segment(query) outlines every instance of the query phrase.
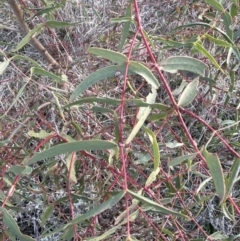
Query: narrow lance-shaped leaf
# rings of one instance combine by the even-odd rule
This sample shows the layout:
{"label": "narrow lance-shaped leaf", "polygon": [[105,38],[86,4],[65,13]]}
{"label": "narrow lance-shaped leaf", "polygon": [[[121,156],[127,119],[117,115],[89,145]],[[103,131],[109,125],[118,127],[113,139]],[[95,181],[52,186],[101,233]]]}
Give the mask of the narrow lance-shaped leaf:
{"label": "narrow lance-shaped leaf", "polygon": [[179,99],[178,104],[179,106],[184,107],[186,106],[193,101],[193,100],[196,96],[198,92],[197,88],[199,83],[199,78],[196,78],[196,79],[189,83],[185,89],[184,90]]}
{"label": "narrow lance-shaped leaf", "polygon": [[[138,121],[131,132],[126,141],[126,144],[129,144],[137,134],[140,129],[143,125],[144,123],[151,111],[151,109],[148,105],[148,107],[141,107],[139,110],[137,117]],[[152,92],[148,94],[146,102],[150,104],[155,103],[156,98],[157,94],[157,93],[156,89],[152,88]]]}
{"label": "narrow lance-shaped leaf", "polygon": [[220,38],[215,38],[210,35],[206,33],[204,34],[204,38],[206,38],[213,42],[214,43],[219,46],[226,47],[230,47],[228,48],[232,47],[232,44],[224,40],[218,39]]}
{"label": "narrow lance-shaped leaf", "polygon": [[[78,106],[82,105],[86,103],[93,103],[94,105],[94,102],[108,104],[113,105],[117,105],[121,104],[121,100],[119,99],[108,98],[94,97],[89,97],[85,98],[82,98],[63,107],[64,108],[68,108],[72,106]],[[166,105],[159,103],[152,103],[154,104],[144,102],[142,99],[129,99],[125,100],[126,103],[133,104],[139,107],[146,107],[151,106],[149,107],[154,108],[163,111],[172,111],[172,108]]]}
{"label": "narrow lance-shaped leaf", "polygon": [[55,81],[59,83],[60,82],[64,82],[62,78],[50,72],[45,70],[42,68],[32,67],[31,69],[31,73],[33,74],[37,74],[43,76],[49,77]]}
{"label": "narrow lance-shaped leaf", "polygon": [[115,148],[117,145],[113,142],[102,140],[88,140],[84,141],[79,141],[68,143],[60,144],[53,147],[45,151],[38,153],[31,158],[26,164],[29,165],[37,162],[46,158],[54,157],[54,156],[66,153],[70,153],[76,151],[87,150],[85,151],[92,150],[104,150],[108,149]]}
{"label": "narrow lance-shaped leaf", "polygon": [[159,63],[161,69],[168,72],[173,73],[177,73],[177,71],[182,70],[189,71],[197,74],[201,76],[202,76],[205,74],[205,70],[207,67],[207,65],[203,62],[194,58],[190,57],[182,56],[179,56],[175,57],[170,57],[164,60]]}
{"label": "narrow lance-shaped leaf", "polygon": [[207,3],[214,8],[219,11],[224,11],[224,10],[223,6],[218,2],[220,1],[214,0],[205,0],[206,4]]}
{"label": "narrow lance-shaped leaf", "polygon": [[230,43],[234,45],[234,43],[225,32],[221,30],[221,29],[207,23],[199,22],[194,22],[196,23],[192,23],[184,25],[179,26],[173,29],[171,32],[173,32],[180,29],[190,27],[199,26],[203,26],[217,31],[222,34],[225,39]]}
{"label": "narrow lance-shaped leaf", "polygon": [[127,57],[123,54],[110,50],[106,49],[92,47],[88,49],[88,52],[95,55],[100,56],[113,62],[113,63],[122,64],[127,62]]}
{"label": "narrow lance-shaped leaf", "polygon": [[199,43],[195,42],[197,43],[194,43],[194,47],[202,54],[210,60],[214,66],[218,68],[224,75],[225,73],[221,67],[219,65],[212,55]]}
{"label": "narrow lance-shaped leaf", "polygon": [[240,160],[237,158],[235,158],[234,162],[229,172],[229,176],[226,180],[226,191],[225,198],[227,198],[227,196],[231,193],[233,186],[235,183],[237,179],[240,169]]}
{"label": "narrow lance-shaped leaf", "polygon": [[101,213],[107,209],[108,209],[115,205],[122,199],[125,194],[125,191],[122,191],[120,192],[111,198],[94,208],[86,212],[85,214],[78,216],[75,218],[69,223],[64,227],[66,227],[70,224],[78,224],[92,217]]}
{"label": "narrow lance-shaped leaf", "polygon": [[2,62],[0,62],[0,74],[1,76],[9,64],[10,63],[9,59],[6,59]]}
{"label": "narrow lance-shaped leaf", "polygon": [[180,164],[185,161],[192,160],[196,157],[197,154],[195,153],[196,154],[191,154],[187,155],[174,158],[171,160],[170,161],[168,165],[171,166],[175,166]]}
{"label": "narrow lance-shaped leaf", "polygon": [[1,207],[0,208],[1,213],[2,211],[3,217],[3,222],[6,227],[10,230],[11,234],[15,235],[21,241],[33,241],[35,240],[26,235],[22,234],[16,222],[13,218],[8,212],[5,208]]}
{"label": "narrow lance-shaped leaf", "polygon": [[48,21],[44,24],[50,28],[62,28],[67,27],[74,26],[81,23],[82,22],[71,23],[58,21],[52,20],[54,21]]}
{"label": "narrow lance-shaped leaf", "polygon": [[11,109],[19,99],[23,92],[25,88],[28,83],[27,81],[20,89],[17,95],[14,99],[12,103],[10,105],[8,109],[4,112],[3,116],[0,117],[1,120],[4,116],[6,116],[9,111],[10,109],[11,111]]}
{"label": "narrow lance-shaped leaf", "polygon": [[151,71],[145,66],[142,64],[138,62],[134,61],[130,61],[129,65],[129,69],[135,73],[138,74],[144,78],[153,88],[158,89],[160,85],[158,81]]}
{"label": "narrow lance-shaped leaf", "polygon": [[144,131],[147,133],[151,142],[153,147],[154,159],[154,171],[155,171],[159,168],[160,164],[160,152],[159,147],[156,136],[151,130],[143,126]]}
{"label": "narrow lance-shaped leaf", "polygon": [[32,38],[32,37],[36,37],[39,33],[40,34],[44,27],[44,23],[42,23],[40,24],[30,31],[28,33],[16,47],[13,51],[14,51],[14,52],[19,50],[27,44],[29,43]]}
{"label": "narrow lance-shaped leaf", "polygon": [[[121,37],[119,48],[118,50],[121,51],[124,45],[126,40],[129,33],[131,21],[127,21],[126,23],[125,21],[122,32]],[[126,9],[125,17],[131,18],[132,21],[132,4],[130,3]]]}
{"label": "narrow lance-shaped leaf", "polygon": [[180,213],[167,208],[147,198],[143,196],[132,191],[128,190],[129,193],[136,199],[146,204],[150,207],[151,207],[153,211],[155,211],[163,213],[169,215],[171,214],[175,216],[182,217],[188,219],[188,217]]}
{"label": "narrow lance-shaped leaf", "polygon": [[214,154],[210,153],[204,148],[202,152],[203,155],[206,160],[207,164],[215,186],[216,192],[218,196],[221,201],[221,203],[223,202],[226,194],[226,189],[223,172],[220,161],[217,155],[218,154]]}
{"label": "narrow lance-shaped leaf", "polygon": [[153,170],[147,179],[146,184],[145,182],[145,187],[147,187],[151,185],[156,179],[158,174],[159,174],[160,170],[159,166],[156,170]]}
{"label": "narrow lance-shaped leaf", "polygon": [[90,75],[79,84],[70,97],[70,101],[74,100],[76,98],[87,89],[91,86],[95,84],[104,79],[115,76],[116,72],[119,72],[123,73],[125,69],[125,64],[121,64],[123,65],[118,65],[110,66],[103,68],[100,69],[96,71]]}

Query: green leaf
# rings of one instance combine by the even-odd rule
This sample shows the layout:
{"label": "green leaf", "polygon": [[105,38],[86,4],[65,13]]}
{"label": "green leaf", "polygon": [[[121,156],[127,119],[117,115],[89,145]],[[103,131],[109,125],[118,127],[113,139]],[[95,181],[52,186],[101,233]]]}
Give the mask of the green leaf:
{"label": "green leaf", "polygon": [[17,95],[14,99],[12,103],[11,103],[9,107],[0,118],[1,119],[5,116],[6,116],[9,111],[10,109],[11,111],[11,109],[19,99],[23,92],[25,88],[28,83],[27,81],[20,89]]}
{"label": "green leaf", "polygon": [[222,18],[224,23],[226,32],[228,36],[232,41],[233,39],[233,30],[230,28],[232,24],[232,18],[228,11],[224,11],[223,15],[222,13]]}
{"label": "green leaf", "polygon": [[121,64],[123,65],[118,65],[110,66],[100,69],[96,71],[90,75],[79,84],[70,97],[70,101],[74,100],[76,98],[83,92],[91,86],[95,84],[101,80],[103,80],[107,78],[115,76],[116,72],[123,72],[125,69],[125,64]]}
{"label": "green leaf", "polygon": [[28,132],[28,136],[37,138],[42,139],[44,139],[54,134],[54,132],[49,133],[44,130],[40,130],[40,132],[34,132],[33,130],[29,130]]}
{"label": "green leaf", "polygon": [[184,90],[179,99],[178,104],[179,106],[184,107],[191,103],[194,99],[196,96],[198,92],[197,88],[199,83],[199,78],[196,78],[196,79],[190,82]]}
{"label": "green leaf", "polygon": [[173,109],[166,111],[159,112],[161,113],[149,115],[149,117],[147,119],[150,121],[154,121],[152,122],[165,119],[169,116],[173,114],[175,110]]}
{"label": "green leaf", "polygon": [[88,52],[95,55],[100,56],[113,62],[119,64],[127,63],[127,57],[125,55],[111,50],[99,48],[93,47],[88,49]]}
{"label": "green leaf", "polygon": [[179,212],[174,211],[170,209],[166,208],[163,206],[143,196],[132,191],[128,190],[128,191],[133,197],[139,201],[140,201],[146,204],[150,207],[152,211],[156,211],[161,213],[169,215],[171,214],[175,216],[184,218],[189,219],[188,217],[184,215]]}
{"label": "green leaf", "polygon": [[37,74],[43,76],[49,77],[53,79],[55,82],[60,83],[64,82],[62,78],[63,77],[60,77],[52,73],[47,71],[42,68],[32,67],[31,69],[31,73],[33,74]]}
{"label": "green leaf", "polygon": [[44,23],[42,23],[40,24],[30,31],[28,33],[16,47],[13,51],[14,52],[18,51],[27,44],[31,41],[32,37],[36,37],[39,33],[40,34],[44,27]]}
{"label": "green leaf", "polygon": [[215,38],[210,35],[206,33],[204,34],[204,38],[206,38],[215,43],[216,45],[224,47],[229,47],[229,48],[233,46],[233,45],[226,41],[216,38]]}
{"label": "green leaf", "polygon": [[[131,21],[127,21],[126,23],[125,21],[123,28],[121,36],[120,44],[118,50],[121,51],[124,45],[126,40],[129,33],[131,22]],[[131,18],[132,21],[132,3],[131,5],[130,3],[126,9],[125,17],[127,17]]]}
{"label": "green leaf", "polygon": [[208,167],[214,183],[216,191],[216,193],[221,201],[221,203],[223,202],[226,195],[226,189],[223,172],[220,161],[217,155],[218,154],[214,154],[210,153],[204,148],[202,152],[203,155],[206,160],[207,164]]}
{"label": "green leaf", "polygon": [[158,89],[160,85],[157,79],[156,78],[148,68],[142,64],[138,62],[134,61],[130,61],[129,65],[129,69],[133,72],[140,75],[141,76],[150,84],[153,88]]}
{"label": "green leaf", "polygon": [[111,18],[110,22],[111,21],[113,23],[126,23],[127,22],[128,23],[132,21],[132,17],[123,17],[119,18]]}
{"label": "green leaf", "polygon": [[230,13],[232,18],[236,17],[238,15],[239,5],[237,3],[236,1],[236,3],[232,3],[231,6],[231,8]]}
{"label": "green leaf", "polygon": [[156,179],[156,178],[160,171],[160,170],[159,166],[157,169],[152,172],[151,173],[148,178],[145,184],[145,187],[149,187]]}
{"label": "green leaf", "polygon": [[3,62],[0,62],[0,75],[2,75],[5,70],[8,66],[10,62],[9,59],[5,59],[5,57]]}
{"label": "green leaf", "polygon": [[64,6],[64,4],[59,3],[61,4],[56,4],[56,6],[52,7],[48,7],[37,11],[37,13],[33,16],[36,17],[34,16],[39,16],[45,14],[49,14],[53,13],[52,14],[56,12],[56,10],[57,10]]}
{"label": "green leaf", "polygon": [[224,241],[222,240],[228,238],[228,236],[224,234],[223,234],[219,231],[218,231],[214,233],[209,236],[209,238],[216,240]]}
{"label": "green leaf", "polygon": [[109,141],[101,140],[87,140],[85,141],[79,141],[68,143],[61,144],[54,146],[51,148],[45,151],[38,153],[31,158],[30,159],[26,164],[29,165],[37,162],[46,158],[53,157],[60,154],[69,153],[76,151],[86,150],[103,150],[115,148],[117,145],[114,143]]}
{"label": "green leaf", "polygon": [[154,156],[153,154],[154,158],[154,171],[157,171],[158,167],[159,169],[160,163],[160,152],[159,147],[156,136],[151,130],[143,126],[143,130],[147,133],[151,142],[153,146]]}
{"label": "green leaf", "polygon": [[[87,103],[95,103],[93,102],[108,104],[114,105],[118,105],[122,103],[120,102],[123,100],[110,98],[92,97],[88,97],[86,98],[82,98],[79,100],[71,103],[63,107],[64,108],[68,108],[72,106],[78,106]],[[166,110],[166,111],[170,110],[172,111],[171,107],[168,106],[160,103],[154,103],[152,104],[144,102],[142,99],[129,99],[125,100],[125,102],[130,104],[134,104],[139,107],[146,107],[151,106],[149,107],[164,111]]]}
{"label": "green leaf", "polygon": [[54,208],[54,205],[52,204],[50,204],[42,214],[41,217],[41,226],[43,227],[46,223],[47,221],[50,217],[53,212]]}
{"label": "green leaf", "polygon": [[21,241],[33,241],[35,240],[26,235],[22,234],[16,222],[15,221],[5,208],[1,207],[0,208],[1,213],[2,211],[3,217],[3,222],[6,227],[10,230],[11,234],[15,235]]}
{"label": "green leaf", "polygon": [[218,11],[223,12],[224,12],[224,7],[216,0],[205,0],[206,4],[207,3]]}
{"label": "green leaf", "polygon": [[69,173],[69,177],[72,182],[77,183],[76,172],[75,166],[76,156],[74,153],[71,153],[71,155],[70,153],[66,159],[66,165]]}
{"label": "green leaf", "polygon": [[226,191],[225,198],[227,198],[227,196],[231,193],[233,186],[235,183],[238,177],[238,176],[240,169],[240,160],[237,158],[235,158],[233,165],[232,165],[230,170],[229,172],[229,176],[226,180]]}
{"label": "green leaf", "polygon": [[86,212],[85,214],[78,216],[75,218],[64,227],[66,227],[73,224],[78,224],[84,222],[85,220],[90,218],[94,216],[99,214],[115,205],[122,199],[126,192],[124,191],[122,191],[120,192],[111,198],[94,208]]}
{"label": "green leaf", "polygon": [[85,238],[84,240],[89,241],[97,241],[106,240],[110,240],[106,238],[109,238],[109,236],[115,233],[116,233],[117,229],[122,225],[117,225],[119,226],[116,226],[103,233],[102,235],[94,237]]}
{"label": "green leaf", "polygon": [[234,43],[225,32],[221,30],[221,29],[207,23],[199,22],[194,22],[196,23],[192,23],[184,25],[179,26],[173,29],[172,32],[176,30],[183,29],[181,28],[186,28],[196,26],[203,26],[209,28],[213,30],[215,30],[222,34],[225,39],[230,43],[233,45],[234,45]]}
{"label": "green leaf", "polygon": [[202,76],[205,74],[205,70],[207,67],[207,65],[201,61],[191,57],[179,56],[175,57],[170,57],[164,60],[159,63],[161,69],[167,72],[173,73],[177,73],[177,71],[182,70],[189,71],[197,74]]}
{"label": "green leaf", "polygon": [[17,176],[18,175],[27,175],[31,174],[32,170],[32,168],[27,166],[26,167],[18,165],[13,165],[15,166],[11,166],[9,169],[9,171],[13,173]]}
{"label": "green leaf", "polygon": [[63,28],[77,25],[78,24],[82,22],[70,23],[66,22],[56,21],[52,20],[54,21],[48,21],[44,24],[48,27],[51,28]]}
{"label": "green leaf", "polygon": [[198,155],[196,154],[190,154],[188,155],[182,156],[171,159],[168,165],[171,166],[175,166],[180,164],[185,161],[192,160]]}
{"label": "green leaf", "polygon": [[194,43],[194,47],[202,54],[210,60],[214,66],[218,68],[224,75],[225,73],[214,58],[202,45],[198,43]]}
{"label": "green leaf", "polygon": [[28,61],[36,67],[38,68],[42,68],[41,67],[37,62],[30,58],[26,56],[18,55],[14,55],[14,56],[10,58],[12,59],[16,59],[27,60]]}
{"label": "green leaf", "polygon": [[[148,105],[148,107],[140,107],[137,117],[138,121],[131,132],[126,141],[126,144],[129,144],[137,134],[140,129],[143,125],[144,123],[151,111],[151,109]],[[152,88],[152,92],[148,94],[147,99],[146,97],[146,102],[150,104],[155,103],[156,98],[157,94],[157,93],[156,89]]]}
{"label": "green leaf", "polygon": [[74,227],[72,226],[67,227],[64,231],[64,232],[59,238],[59,240],[64,241],[69,241],[73,240],[74,234]]}

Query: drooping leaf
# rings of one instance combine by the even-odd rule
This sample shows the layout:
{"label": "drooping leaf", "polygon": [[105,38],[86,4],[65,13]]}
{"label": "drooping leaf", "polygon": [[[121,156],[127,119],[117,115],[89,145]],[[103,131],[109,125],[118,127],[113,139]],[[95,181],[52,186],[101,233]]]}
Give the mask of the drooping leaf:
{"label": "drooping leaf", "polygon": [[70,97],[70,101],[74,100],[76,98],[87,89],[98,82],[107,78],[115,76],[116,72],[121,72],[123,73],[125,69],[125,64],[121,64],[123,65],[115,65],[102,68],[96,71],[90,75],[79,84]]}
{"label": "drooping leaf", "polygon": [[212,55],[199,43],[194,43],[194,48],[196,49],[202,54],[210,60],[214,66],[220,70],[224,75],[226,73],[223,70]]}
{"label": "drooping leaf", "polygon": [[3,216],[3,222],[5,226],[9,229],[11,234],[15,235],[21,241],[33,241],[35,240],[26,235],[22,234],[16,222],[6,209],[2,207],[0,207],[0,211],[2,212]]}
{"label": "drooping leaf", "polygon": [[214,183],[216,191],[216,193],[221,201],[222,202],[224,201],[226,193],[226,186],[225,184],[223,172],[220,161],[217,155],[218,154],[214,154],[210,153],[204,148],[202,152],[203,155],[206,160],[210,173]]}
{"label": "drooping leaf", "polygon": [[159,204],[154,201],[150,200],[150,199],[145,197],[130,190],[127,191],[133,196],[133,197],[139,201],[140,201],[148,205],[151,209],[151,210],[159,212],[165,214],[169,215],[171,214],[175,216],[184,218],[189,219],[188,217],[179,212],[174,211],[163,206]]}
{"label": "drooping leaf", "polygon": [[233,30],[231,28],[232,22],[232,18],[228,11],[224,11],[223,15],[222,13],[222,18],[224,23],[226,32],[228,36],[232,41],[233,39]]}
{"label": "drooping leaf", "polygon": [[127,63],[127,57],[123,54],[119,53],[115,51],[110,50],[101,48],[100,48],[93,47],[88,49],[88,52],[95,55],[100,56],[113,62],[113,63],[122,64]]}
{"label": "drooping leaf", "polygon": [[153,88],[158,89],[160,85],[157,79],[156,78],[148,68],[142,64],[138,62],[134,61],[130,61],[129,65],[129,69],[133,72],[140,75],[141,76],[150,84]]}
{"label": "drooping leaf", "polygon": [[222,40],[218,38],[213,37],[210,35],[206,33],[205,32],[204,37],[208,39],[214,43],[219,46],[225,47],[229,47],[229,48],[233,46],[233,45],[228,42],[224,40]]}
{"label": "drooping leaf", "polygon": [[177,73],[177,71],[182,70],[189,71],[197,74],[201,76],[203,76],[207,67],[207,65],[201,61],[191,57],[181,56],[177,56],[175,57],[170,57],[164,60],[159,63],[161,69],[168,72],[173,73]]}
{"label": "drooping leaf", "polygon": [[198,87],[199,82],[199,78],[196,78],[196,79],[190,82],[184,90],[179,99],[178,104],[179,106],[184,107],[191,103],[194,99],[198,93],[197,87]]}
{"label": "drooping leaf", "polygon": [[94,216],[99,214],[115,205],[122,199],[125,194],[125,191],[122,191],[120,192],[111,198],[99,205],[92,209],[88,211],[84,214],[76,217],[72,220],[70,220],[72,221],[65,226],[67,227],[70,223],[70,225],[75,224],[79,224],[88,219]]}
{"label": "drooping leaf", "polygon": [[0,62],[0,75],[2,75],[5,70],[8,66],[10,62],[10,60],[8,59],[6,59],[2,62]]}
{"label": "drooping leaf", "polygon": [[53,21],[48,21],[44,24],[48,27],[51,28],[62,28],[74,26],[81,23],[81,22],[72,23],[59,21],[51,20]]}
{"label": "drooping leaf", "polygon": [[111,18],[110,22],[111,21],[113,23],[127,23],[132,21],[132,18],[130,17],[122,17],[120,18]]}
{"label": "drooping leaf", "polygon": [[238,177],[238,176],[240,169],[240,160],[237,158],[235,158],[233,165],[232,165],[230,170],[229,172],[229,176],[230,177],[226,178],[226,191],[225,198],[227,198],[227,197],[231,192],[234,185]]}
{"label": "drooping leaf", "polygon": [[23,85],[18,92],[18,93],[14,99],[13,101],[8,108],[0,118],[1,120],[4,116],[8,115],[7,114],[19,99],[22,94],[23,93],[25,88],[28,83],[28,81],[24,84]]}
{"label": "drooping leaf", "polygon": [[[71,103],[63,107],[64,108],[68,108],[72,106],[79,106],[86,103],[95,103],[93,102],[108,104],[114,105],[118,105],[121,104],[121,100],[119,99],[108,98],[94,97],[85,97],[87,98],[82,98],[79,100]],[[125,100],[126,103],[133,104],[139,107],[146,107],[151,106],[149,107],[154,108],[163,111],[167,111],[171,110],[172,111],[170,106],[165,105],[160,103],[154,103],[152,104],[144,102],[142,99],[129,99]]]}
{"label": "drooping leaf", "polygon": [[29,61],[32,65],[38,68],[42,68],[41,67],[37,62],[30,58],[26,56],[18,55],[17,54],[12,57],[10,58],[13,59],[18,59],[25,60]]}
{"label": "drooping leaf", "polygon": [[52,79],[58,83],[60,82],[60,83],[64,82],[62,78],[62,77],[56,75],[50,72],[45,70],[42,68],[32,67],[31,69],[31,73],[33,74],[37,74],[39,75],[48,77]]}
{"label": "drooping leaf", "polygon": [[40,23],[42,24],[37,25],[35,28],[28,32],[28,33],[16,47],[13,51],[15,52],[19,50],[27,44],[29,43],[32,38],[32,37],[36,37],[39,33],[40,34],[44,27],[44,23]]}
{"label": "drooping leaf", "polygon": [[195,153],[196,154],[191,154],[187,155],[174,158],[170,160],[169,165],[170,166],[175,166],[180,164],[185,161],[192,160],[196,157],[197,154]]}
{"label": "drooping leaf", "polygon": [[[131,132],[126,141],[126,144],[129,144],[137,134],[140,129],[143,125],[144,123],[151,111],[151,109],[148,105],[148,107],[140,107],[137,117],[138,121]],[[151,104],[155,102],[157,94],[157,93],[156,89],[152,88],[152,92],[148,94],[146,102]]]}
{"label": "drooping leaf", "polygon": [[143,129],[148,135],[153,147],[154,164],[154,171],[157,171],[160,165],[160,152],[159,147],[156,136],[151,130],[143,126]]}
{"label": "drooping leaf", "polygon": [[165,146],[171,149],[178,148],[184,145],[184,143],[176,142],[168,142],[164,144],[167,145]]}
{"label": "drooping leaf", "polygon": [[[126,40],[129,33],[131,22],[131,21],[127,21],[126,23],[125,21],[123,28],[121,36],[120,43],[118,50],[121,51],[124,45]],[[126,9],[125,16],[126,17],[131,18],[132,21],[132,6],[131,2]]]}
{"label": "drooping leaf", "polygon": [[153,170],[147,179],[146,184],[145,182],[145,187],[147,187],[151,185],[156,179],[156,178],[160,171],[160,170],[159,166],[156,170]]}
{"label": "drooping leaf", "polygon": [[75,183],[77,183],[76,172],[75,166],[76,156],[76,155],[74,151],[73,153],[69,154],[67,158],[66,159],[66,165],[69,173],[68,175],[71,181]]}
{"label": "drooping leaf", "polygon": [[220,1],[214,0],[205,0],[206,4],[207,3],[211,6],[218,11],[223,12],[224,11],[224,7],[218,2]]}
{"label": "drooping leaf", "polygon": [[41,226],[43,227],[45,225],[47,221],[50,217],[53,212],[54,208],[54,205],[52,204],[50,204],[45,210],[42,214],[41,217]]}
{"label": "drooping leaf", "polygon": [[30,159],[26,164],[29,165],[38,162],[38,161],[58,155],[66,153],[70,153],[76,151],[87,150],[85,151],[92,150],[104,150],[108,149],[115,148],[117,145],[113,142],[102,140],[87,140],[83,141],[79,141],[68,143],[60,144],[56,145],[45,151],[38,153],[31,158]]}
{"label": "drooping leaf", "polygon": [[44,139],[54,134],[54,132],[49,133],[44,130],[40,130],[40,132],[34,132],[33,130],[29,130],[28,132],[28,136],[37,138],[42,139]]}
{"label": "drooping leaf", "polygon": [[15,165],[13,167],[12,165],[9,169],[9,171],[13,173],[17,176],[18,175],[28,175],[32,172],[32,168],[28,166],[23,167],[25,166]]}

